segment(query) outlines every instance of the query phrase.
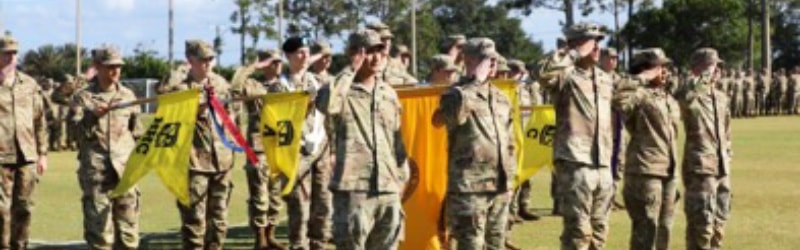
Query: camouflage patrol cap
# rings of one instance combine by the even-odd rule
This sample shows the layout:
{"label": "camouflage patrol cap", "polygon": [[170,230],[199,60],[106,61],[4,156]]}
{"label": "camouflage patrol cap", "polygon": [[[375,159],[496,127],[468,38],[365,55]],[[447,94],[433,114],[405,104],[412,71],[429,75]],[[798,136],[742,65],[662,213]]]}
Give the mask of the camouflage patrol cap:
{"label": "camouflage patrol cap", "polygon": [[399,44],[395,46],[395,55],[410,55],[410,53],[409,49],[406,45],[400,44]]}
{"label": "camouflage patrol cap", "polygon": [[455,34],[453,35],[447,36],[442,42],[440,46],[440,47],[444,49],[448,49],[454,46],[458,46],[460,45],[462,46],[466,44],[467,40],[465,36],[461,34]]}
{"label": "camouflage patrol cap", "polygon": [[376,31],[380,36],[381,39],[390,39],[394,37],[391,31],[390,32],[390,27],[384,23],[379,21],[374,21],[376,22],[371,22],[366,25],[366,28],[372,30]]}
{"label": "camouflage patrol cap", "polygon": [[631,63],[631,67],[634,67],[646,64],[655,65],[662,65],[671,63],[672,61],[669,59],[661,48],[650,48],[641,50],[637,53],[634,56]]}
{"label": "camouflage patrol cap", "polygon": [[4,35],[0,40],[0,52],[4,53],[11,52],[17,52],[19,49],[18,41],[9,35]]}
{"label": "camouflage patrol cap", "polygon": [[373,30],[369,29],[362,29],[364,30],[359,30],[350,34],[347,41],[348,49],[369,48],[380,46],[384,46],[384,44],[381,40],[379,34]]}
{"label": "camouflage patrol cap", "polygon": [[601,26],[594,23],[582,22],[573,25],[569,27],[564,30],[564,34],[567,41],[579,40],[580,39],[592,38],[598,40],[602,40],[606,35]]}
{"label": "camouflage patrol cap", "polygon": [[472,38],[468,40],[464,47],[464,55],[475,58],[488,58],[495,57],[499,56],[495,49],[495,43],[491,39],[483,37],[476,38]]}
{"label": "camouflage patrol cap", "polygon": [[516,59],[510,59],[512,60],[508,60],[508,65],[511,70],[516,71],[525,71],[526,69],[525,64],[523,61]]}
{"label": "camouflage patrol cap", "polygon": [[445,54],[439,54],[434,56],[430,59],[431,67],[434,70],[457,71],[458,69],[453,60],[451,57]]}
{"label": "camouflage patrol cap", "polygon": [[324,41],[317,41],[312,45],[311,50],[312,54],[333,55],[331,46],[328,42]]}
{"label": "camouflage patrol cap", "polygon": [[497,63],[497,71],[500,72],[506,72],[510,71],[510,70],[507,59],[504,57],[498,54],[496,57]]}
{"label": "camouflage patrol cap", "polygon": [[369,29],[376,31],[385,30],[385,29],[389,29],[390,27],[384,23],[380,21],[373,21],[375,22],[371,22],[366,25],[366,28]]}
{"label": "camouflage patrol cap", "polygon": [[691,59],[691,63],[694,64],[710,62],[711,63],[721,63],[725,62],[721,59],[720,60],[718,53],[716,49],[705,47],[707,48],[702,48],[698,49],[692,54]]}
{"label": "camouflage patrol cap", "polygon": [[268,61],[279,60],[281,59],[281,55],[280,51],[276,50],[259,50],[257,53],[259,62],[260,61]]}
{"label": "camouflage patrol cap", "polygon": [[92,50],[91,53],[93,62],[103,65],[123,65],[125,64],[122,58],[122,56],[119,50],[113,47],[107,46],[102,46]]}
{"label": "camouflage patrol cap", "polygon": [[601,56],[604,57],[618,57],[618,53],[616,49],[614,48],[605,48],[601,50]]}
{"label": "camouflage patrol cap", "polygon": [[559,36],[556,41],[557,47],[559,47],[559,48],[567,46],[567,40],[565,36]]}
{"label": "camouflage patrol cap", "polygon": [[205,59],[210,59],[215,57],[216,53],[213,48],[210,44],[203,40],[195,39],[187,40],[185,44],[185,50],[186,55],[190,57],[195,57]]}

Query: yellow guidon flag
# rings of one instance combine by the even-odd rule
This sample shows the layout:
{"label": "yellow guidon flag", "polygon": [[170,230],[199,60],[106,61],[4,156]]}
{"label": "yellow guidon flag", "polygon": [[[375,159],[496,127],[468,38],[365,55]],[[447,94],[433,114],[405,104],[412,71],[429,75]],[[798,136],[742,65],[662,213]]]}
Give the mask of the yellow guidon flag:
{"label": "yellow guidon flag", "polygon": [[544,167],[548,167],[552,168],[553,156],[553,139],[556,130],[555,123],[555,112],[553,106],[548,105],[544,106],[533,106],[530,119],[526,125],[524,131],[524,140],[522,148],[523,152],[522,163],[518,168],[516,183],[521,183],[533,176]]}
{"label": "yellow guidon flag", "polygon": [[282,192],[283,195],[289,194],[294,186],[296,178],[300,156],[300,144],[302,128],[306,115],[310,98],[309,94],[305,92],[293,92],[291,93],[280,93],[268,94],[263,97],[263,104],[260,126],[262,139],[261,140],[271,172],[275,173],[279,172],[284,174],[288,180]]}
{"label": "yellow guidon flag", "polygon": [[553,136],[555,133],[555,112],[552,106],[538,106],[532,107],[530,119],[523,129],[522,124],[521,108],[519,103],[518,90],[518,83],[513,80],[494,80],[493,83],[508,97],[512,104],[512,114],[514,122],[513,127],[516,147],[515,154],[517,157],[517,171],[515,179],[515,187],[521,184],[537,173],[540,169],[546,166],[552,167],[552,148]]}
{"label": "yellow guidon flag", "polygon": [[445,126],[436,127],[432,123],[433,116],[439,105],[441,95],[447,87],[424,87],[420,88],[397,89],[402,107],[401,122],[401,128],[403,140],[406,147],[411,175],[410,179],[403,193],[403,207],[406,214],[405,226],[407,231],[406,236],[400,247],[401,250],[430,250],[445,249],[444,245],[446,233],[446,223],[443,214],[444,201],[447,187],[448,160],[447,143],[447,130]]}
{"label": "yellow guidon flag", "polygon": [[192,140],[196,122],[196,115],[198,110],[200,94],[199,90],[195,89],[162,95],[158,96],[158,109],[153,119],[145,133],[137,142],[128,160],[122,177],[119,183],[112,192],[111,197],[118,197],[131,188],[152,169],[156,170],[162,182],[170,192],[176,196],[179,202],[185,205],[189,206],[189,194],[188,181],[190,153],[192,149]]}
{"label": "yellow guidon flag", "polygon": [[[511,103],[512,106],[513,132],[515,144],[515,151],[514,153],[517,158],[517,173],[523,165],[522,162],[523,148],[524,140],[521,119],[522,118],[521,113],[518,94],[518,82],[514,80],[504,79],[491,81],[493,84],[504,93]],[[515,187],[522,183],[518,181],[514,183]]]}

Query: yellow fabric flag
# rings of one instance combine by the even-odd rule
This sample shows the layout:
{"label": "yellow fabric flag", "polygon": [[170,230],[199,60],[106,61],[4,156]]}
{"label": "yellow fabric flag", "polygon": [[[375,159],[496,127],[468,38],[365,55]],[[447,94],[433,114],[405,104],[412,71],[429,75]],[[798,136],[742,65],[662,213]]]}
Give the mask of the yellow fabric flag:
{"label": "yellow fabric flag", "polygon": [[525,134],[523,146],[523,156],[522,163],[518,168],[517,179],[517,183],[521,183],[533,176],[542,168],[547,166],[552,168],[553,157],[553,137],[556,131],[555,122],[555,112],[553,106],[548,105],[546,106],[537,106],[533,107],[530,119],[525,128]]}
{"label": "yellow fabric flag", "polygon": [[128,160],[122,177],[119,183],[112,192],[111,196],[116,197],[124,194],[152,169],[155,168],[162,182],[177,198],[179,202],[185,205],[189,206],[189,190],[188,185],[189,175],[189,157],[192,147],[192,140],[195,129],[196,117],[199,104],[199,90],[195,89],[162,95],[158,97],[158,109],[144,136],[138,140],[135,147]]}
{"label": "yellow fabric flag", "polygon": [[[501,80],[494,80],[492,83],[504,93],[512,104],[513,133],[515,142],[515,154],[517,158],[517,171],[519,176],[520,169],[523,165],[522,162],[524,138],[523,134],[520,105],[519,106],[518,90],[518,83],[514,80],[503,79]],[[515,187],[521,183],[517,181],[514,185]]]}
{"label": "yellow fabric flag", "polygon": [[441,94],[446,87],[427,87],[411,89],[398,89],[398,93],[402,107],[401,124],[401,132],[408,156],[409,165],[411,169],[411,178],[403,194],[403,204],[406,215],[405,226],[406,236],[400,247],[401,250],[435,250],[444,248],[442,244],[446,226],[443,211],[443,205],[447,187],[447,169],[448,165],[447,146],[447,131],[445,126],[437,127],[432,125],[433,114],[438,107]]}
{"label": "yellow fabric flag", "polygon": [[300,158],[300,143],[301,139],[302,125],[305,121],[306,114],[308,107],[310,95],[304,92],[294,92],[290,93],[281,93],[267,94],[263,99],[264,107],[263,105],[260,125],[263,146],[270,169],[274,173],[280,172],[284,174],[288,180],[282,192],[283,195],[289,194],[294,187]]}

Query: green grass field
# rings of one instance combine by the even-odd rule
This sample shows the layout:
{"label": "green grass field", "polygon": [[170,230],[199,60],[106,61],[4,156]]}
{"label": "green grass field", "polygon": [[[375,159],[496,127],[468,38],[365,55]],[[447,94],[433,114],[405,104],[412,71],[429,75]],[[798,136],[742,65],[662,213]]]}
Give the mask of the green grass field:
{"label": "green grass field", "polygon": [[[800,117],[743,119],[734,121],[733,206],[732,218],[727,226],[726,249],[795,249],[800,247],[800,236],[796,226],[800,224],[800,213],[796,204],[800,199],[800,125]],[[52,153],[49,160],[51,165],[49,171],[41,179],[35,194],[36,203],[31,236],[35,248],[50,249],[78,248],[82,238],[82,218],[79,189],[75,172],[77,168],[75,153]],[[180,223],[174,199],[161,185],[155,175],[149,175],[139,184],[142,192],[141,209],[141,230],[143,234],[142,249],[179,249],[179,236],[176,232]],[[247,194],[244,172],[240,167],[233,172],[235,186],[231,200],[229,220],[232,227],[227,244],[227,249],[248,249],[251,239],[246,223],[247,214],[245,204]],[[527,223],[515,228],[511,238],[525,249],[558,249],[558,238],[561,228],[560,217],[545,216],[541,221]],[[607,249],[626,249],[630,230],[630,222],[624,210],[612,213],[610,235]],[[534,204],[540,214],[550,214],[551,202],[548,196],[549,175],[541,172],[536,178]],[[684,238],[685,219],[680,206],[676,219],[673,234],[672,249],[684,249]],[[278,232],[285,240],[285,228]],[[243,158],[238,158],[237,165],[243,165]]]}

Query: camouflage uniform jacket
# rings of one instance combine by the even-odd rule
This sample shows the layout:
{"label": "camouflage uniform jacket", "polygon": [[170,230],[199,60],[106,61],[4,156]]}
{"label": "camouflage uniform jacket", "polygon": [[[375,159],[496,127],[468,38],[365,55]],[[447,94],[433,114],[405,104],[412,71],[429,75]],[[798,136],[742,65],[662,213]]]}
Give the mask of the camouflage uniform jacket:
{"label": "camouflage uniform jacket", "polygon": [[354,82],[354,71],[346,69],[336,77],[335,85],[322,88],[316,99],[317,108],[324,113],[333,132],[333,146],[336,154],[330,188],[339,191],[363,191],[389,193],[399,193],[407,178],[405,149],[400,134],[400,122],[401,106],[397,95],[393,88],[376,77],[375,87],[369,88]]}
{"label": "camouflage uniform jacket", "polygon": [[756,96],[760,96],[765,97],[769,95],[771,86],[772,85],[770,76],[762,75],[760,75],[756,78],[755,89]]}
{"label": "camouflage uniform jacket", "polygon": [[0,82],[0,137],[0,164],[13,164],[36,161],[40,155],[47,155],[47,132],[44,102],[39,84],[31,77],[18,71],[15,75],[6,77],[4,81]]}
{"label": "camouflage uniform jacket", "polygon": [[511,114],[512,103],[498,88],[491,84],[479,82],[473,78],[464,77],[443,93],[441,97],[439,111],[447,125],[448,135],[448,193],[503,192],[512,188],[516,169],[515,142],[512,133],[513,118]]}
{"label": "camouflage uniform jacket", "polygon": [[81,159],[81,155],[92,153],[100,153],[108,156],[113,167],[119,176],[123,175],[125,166],[132,149],[136,146],[134,137],[138,137],[143,131],[138,118],[141,113],[139,105],[116,109],[110,111],[101,117],[97,117],[94,112],[100,104],[110,106],[116,103],[123,103],[137,100],[134,92],[118,83],[113,84],[107,91],[102,91],[96,82],[92,82],[89,86],[75,93],[71,104],[76,108],[76,112],[72,119],[79,125],[78,142],[80,146],[79,159]]}
{"label": "camouflage uniform jacket", "polygon": [[786,75],[782,74],[777,79],[777,84],[776,88],[777,94],[775,95],[779,98],[786,93],[788,89],[789,79]]}
{"label": "camouflage uniform jacket", "polygon": [[755,82],[752,76],[746,76],[743,80],[743,85],[742,89],[743,91],[743,95],[745,99],[751,99],[755,98],[756,91],[756,87]]}
{"label": "camouflage uniform jacket", "polygon": [[647,175],[663,177],[674,177],[674,170],[677,163],[677,154],[676,143],[678,139],[678,123],[680,119],[680,107],[677,102],[665,88],[646,87],[644,79],[633,77],[626,80],[622,80],[613,99],[613,106],[625,114],[625,127],[629,133],[631,140],[627,146],[625,172],[626,174]]}
{"label": "camouflage uniform jacket", "polygon": [[393,86],[404,85],[414,85],[419,83],[417,79],[409,73],[408,73],[400,59],[394,58],[390,58],[382,74],[385,82]]}
{"label": "camouflage uniform jacket", "polygon": [[[190,170],[198,172],[215,173],[227,171],[232,167],[233,161],[233,151],[225,147],[214,127],[210,112],[207,107],[207,93],[204,87],[207,83],[211,85],[215,94],[220,101],[228,99],[230,95],[229,83],[222,77],[213,73],[209,73],[207,79],[201,82],[194,80],[189,72],[183,77],[179,77],[171,78],[171,81],[162,88],[166,93],[191,89],[201,89],[200,109],[197,114],[197,120],[195,130],[193,137],[193,147],[190,154]],[[230,117],[236,117],[237,112],[228,105],[228,112]]]}
{"label": "camouflage uniform jacket", "polygon": [[[789,77],[789,82],[788,93],[793,93],[795,94],[800,93],[800,74],[792,74],[790,78]],[[788,97],[791,98],[791,97],[792,96]]]}
{"label": "camouflage uniform jacket", "polygon": [[[261,142],[260,125],[263,103],[263,99],[257,99],[255,100],[244,102],[244,109],[247,119],[246,138],[253,150],[257,152],[263,152],[263,146]],[[279,85],[280,78],[277,77],[269,81],[261,82],[251,78],[246,80],[243,84],[236,87],[232,92],[237,96],[248,97],[259,96],[267,94],[269,86]]]}
{"label": "camouflage uniform jacket", "polygon": [[728,95],[733,99],[738,100],[742,100],[743,96],[743,86],[745,79],[745,78],[736,76],[738,77],[732,78],[732,79],[730,87],[728,91]]}
{"label": "camouflage uniform jacket", "polygon": [[556,113],[556,131],[554,137],[554,160],[560,160],[579,163],[599,167],[607,167],[611,166],[613,143],[611,101],[613,90],[612,78],[600,68],[595,67],[584,69],[572,66],[570,57],[560,58],[556,56],[549,59],[541,68],[542,86],[551,92]]}
{"label": "camouflage uniform jacket", "polygon": [[328,71],[322,71],[324,72],[314,73],[313,74],[317,82],[322,86],[326,86],[331,84],[334,79],[333,78]]}
{"label": "camouflage uniform jacket", "polygon": [[730,112],[727,96],[714,88],[708,76],[688,78],[687,83],[679,89],[675,96],[681,107],[682,114],[686,136],[683,164],[683,173],[724,176],[730,173],[730,164],[732,153],[731,145]]}

